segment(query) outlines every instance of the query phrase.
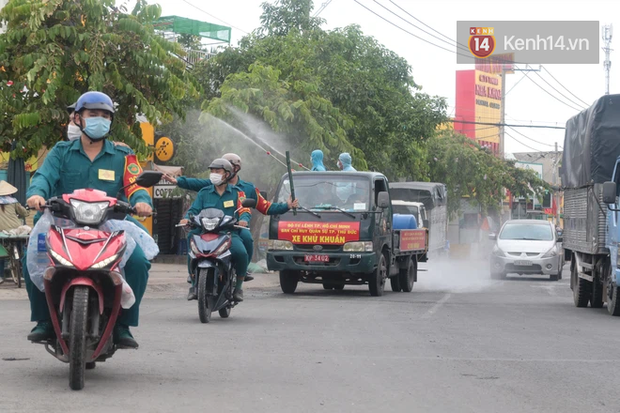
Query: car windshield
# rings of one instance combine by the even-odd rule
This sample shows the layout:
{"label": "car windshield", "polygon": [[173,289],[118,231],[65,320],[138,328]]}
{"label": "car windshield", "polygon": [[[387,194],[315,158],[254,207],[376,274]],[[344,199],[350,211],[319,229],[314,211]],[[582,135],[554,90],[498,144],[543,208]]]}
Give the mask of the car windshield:
{"label": "car windshield", "polygon": [[553,234],[550,225],[515,223],[510,223],[505,225],[498,239],[507,240],[524,240],[547,241],[553,240]]}
{"label": "car windshield", "polygon": [[409,214],[413,215],[417,220],[418,216],[418,207],[416,206],[397,205],[393,205],[393,212],[397,214]]}
{"label": "car windshield", "polygon": [[[318,174],[315,176],[308,175],[294,176],[294,182],[295,196],[299,201],[300,205],[311,210],[327,210],[333,207],[340,208],[347,211],[368,211],[370,204],[370,194],[369,181],[365,178],[343,175],[340,177],[336,175],[327,176]],[[289,180],[285,179],[282,184],[277,198],[277,202],[286,202],[290,194],[290,187]]]}

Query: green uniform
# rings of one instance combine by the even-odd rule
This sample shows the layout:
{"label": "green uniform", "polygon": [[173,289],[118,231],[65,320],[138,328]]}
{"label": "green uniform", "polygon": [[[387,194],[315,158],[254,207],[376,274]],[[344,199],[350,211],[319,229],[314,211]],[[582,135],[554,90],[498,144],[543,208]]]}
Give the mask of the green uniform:
{"label": "green uniform", "polygon": [[[256,210],[265,215],[280,215],[286,213],[289,209],[287,203],[272,203],[264,199],[256,187],[252,183],[244,181],[239,178],[236,186],[240,188],[245,194],[247,198],[256,200]],[[213,185],[210,180],[193,178],[179,177],[177,180],[177,184],[180,188],[195,191],[199,191],[202,189]],[[248,261],[251,262],[254,249],[252,235],[250,231],[244,230],[239,233],[248,254]]]}
{"label": "green uniform", "polygon": [[[73,192],[78,189],[89,188],[105,191],[108,196],[115,197],[128,179],[138,175],[142,170],[131,149],[116,145],[105,139],[102,150],[92,162],[84,151],[81,140],[74,141],[57,143],[47,156],[43,164],[34,175],[27,193],[28,198],[38,195],[47,200],[52,197]],[[137,246],[125,266],[126,280],[133,290],[137,302],[129,309],[123,309],[117,323],[137,327],[139,318],[139,305],[146,289],[150,264],[140,247]],[[24,257],[23,272],[31,307],[31,321],[44,321],[50,319],[45,295],[31,282],[26,263],[26,257]],[[131,186],[124,191],[128,195],[130,204],[145,203],[152,206],[152,201],[148,192],[142,188]],[[125,195],[120,199],[127,200]]]}
{"label": "green uniform", "polygon": [[[239,220],[249,223],[251,218],[250,209],[241,207],[241,200],[246,196],[238,187],[228,184],[222,195],[218,194],[216,187],[212,185],[200,190],[196,199],[184,217],[188,220],[190,215],[198,215],[203,209],[210,208],[215,208],[222,211],[227,215],[235,217],[235,212],[238,208],[242,208],[239,212]],[[250,232],[244,229],[232,231],[232,243],[230,249],[235,270],[238,277],[245,277],[249,263],[248,259],[248,255],[239,234],[240,231],[246,232]],[[201,228],[196,228],[190,232],[188,239],[188,246],[192,236],[201,233]],[[190,264],[191,260],[188,254],[188,270],[191,275],[192,269]],[[241,288],[241,282],[238,281],[237,288]]]}

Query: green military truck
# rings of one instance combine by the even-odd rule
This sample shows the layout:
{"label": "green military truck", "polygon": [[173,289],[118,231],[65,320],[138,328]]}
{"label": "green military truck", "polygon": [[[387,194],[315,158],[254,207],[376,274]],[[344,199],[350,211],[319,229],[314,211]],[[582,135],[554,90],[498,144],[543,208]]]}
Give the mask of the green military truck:
{"label": "green military truck", "polygon": [[[270,218],[267,262],[268,270],[279,271],[282,292],[293,295],[299,282],[322,284],[325,289],[341,290],[346,285],[359,285],[368,284],[371,296],[383,296],[385,282],[389,278],[393,291],[410,292],[417,278],[418,259],[428,251],[428,234],[426,229],[417,229],[413,215],[393,215],[388,180],[383,174],[368,172],[293,172],[293,186],[296,198],[300,201],[300,209]],[[291,193],[289,176],[284,174],[277,189],[275,200],[284,203]]]}

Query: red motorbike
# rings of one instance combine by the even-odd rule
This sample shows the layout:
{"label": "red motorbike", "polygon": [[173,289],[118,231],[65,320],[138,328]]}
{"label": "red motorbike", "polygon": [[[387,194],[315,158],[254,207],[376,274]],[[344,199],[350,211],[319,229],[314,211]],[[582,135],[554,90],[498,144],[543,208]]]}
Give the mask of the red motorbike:
{"label": "red motorbike", "polygon": [[[73,390],[83,389],[86,365],[92,368],[96,361],[104,361],[115,353],[117,348],[113,339],[113,328],[120,313],[123,281],[119,266],[127,246],[125,231],[108,232],[98,229],[108,220],[124,220],[127,215],[136,213],[133,207],[117,198],[109,197],[102,191],[90,189],[81,189],[48,201],[45,208],[50,210],[54,217],[67,219],[76,224],[75,228],[61,228],[53,225],[45,237],[46,249],[51,265],[45,272],[43,278],[45,293],[56,337],[44,343],[47,351],[58,359],[69,364],[69,383]],[[161,180],[162,172],[144,171],[134,182],[141,187],[151,187]]]}

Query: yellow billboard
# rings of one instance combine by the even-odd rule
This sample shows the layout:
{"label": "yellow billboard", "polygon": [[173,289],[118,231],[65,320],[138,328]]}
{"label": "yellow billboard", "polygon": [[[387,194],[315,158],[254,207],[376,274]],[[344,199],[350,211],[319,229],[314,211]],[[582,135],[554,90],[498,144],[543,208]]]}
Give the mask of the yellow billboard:
{"label": "yellow billboard", "polygon": [[[475,118],[476,122],[496,124],[500,124],[501,116],[502,84],[500,75],[476,70],[474,82],[475,94]],[[481,145],[488,144],[499,144],[499,136],[500,130],[499,126],[485,125],[476,125],[475,135],[476,139]]]}

